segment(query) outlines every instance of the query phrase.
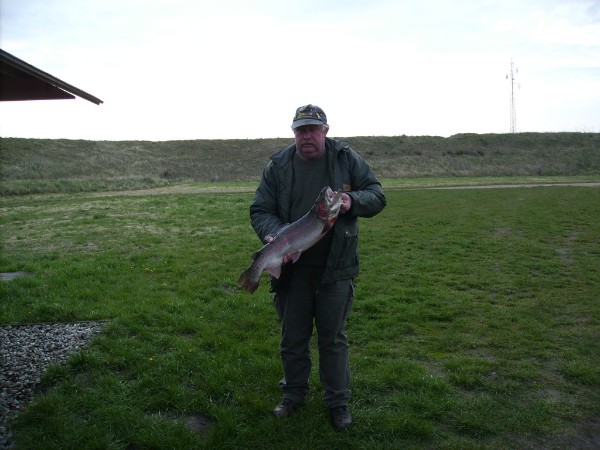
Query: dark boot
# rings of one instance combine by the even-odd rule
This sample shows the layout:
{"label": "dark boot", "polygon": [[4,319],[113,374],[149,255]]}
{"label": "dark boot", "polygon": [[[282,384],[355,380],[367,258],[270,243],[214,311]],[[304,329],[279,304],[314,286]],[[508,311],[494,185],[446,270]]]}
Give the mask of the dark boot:
{"label": "dark boot", "polygon": [[348,428],[352,425],[352,418],[349,409],[347,405],[340,406],[329,409],[331,421],[335,429],[340,430],[344,430]]}
{"label": "dark boot", "polygon": [[291,415],[295,411],[299,404],[288,398],[284,398],[273,410],[273,414],[278,417],[287,417]]}

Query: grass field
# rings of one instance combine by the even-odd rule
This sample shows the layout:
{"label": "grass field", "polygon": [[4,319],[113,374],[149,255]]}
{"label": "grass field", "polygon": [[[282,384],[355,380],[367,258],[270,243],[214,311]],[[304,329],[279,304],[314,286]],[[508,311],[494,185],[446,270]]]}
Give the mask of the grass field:
{"label": "grass field", "polygon": [[[110,320],[104,332],[83,352],[73,355],[65,366],[53,366],[44,376],[44,390],[20,416],[15,424],[19,449],[136,449],[255,448],[259,449],[536,448],[596,448],[599,441],[600,391],[600,187],[558,187],[468,190],[388,189],[388,206],[378,217],[361,221],[361,275],[349,324],[355,427],[341,434],[331,429],[315,373],[309,402],[290,420],[275,419],[270,412],[280,397],[279,329],[265,282],[252,297],[234,283],[250,261],[249,256],[260,245],[249,224],[248,207],[253,194],[246,189],[212,192],[189,188],[154,191],[13,196],[0,198],[1,272],[28,271],[34,276],[1,284],[0,323],[52,321]],[[186,424],[201,417],[211,422],[202,433],[192,431]]]}

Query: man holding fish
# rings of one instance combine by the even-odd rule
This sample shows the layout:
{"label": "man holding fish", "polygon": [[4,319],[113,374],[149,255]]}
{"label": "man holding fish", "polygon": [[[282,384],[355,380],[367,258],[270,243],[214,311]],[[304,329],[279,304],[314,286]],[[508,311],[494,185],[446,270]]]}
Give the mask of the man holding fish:
{"label": "man holding fish", "polygon": [[253,293],[264,270],[271,274],[275,306],[282,324],[282,336],[280,349],[285,378],[280,382],[284,397],[272,412],[279,417],[287,417],[304,403],[308,391],[311,366],[310,343],[314,324],[317,330],[319,355],[319,376],[332,423],[336,429],[345,429],[353,424],[348,407],[350,396],[350,372],[348,358],[348,342],[345,332],[346,321],[352,305],[354,289],[354,278],[358,273],[358,217],[372,217],[385,207],[386,201],[381,185],[366,162],[347,143],[326,137],[329,129],[326,115],[320,107],[308,104],[297,109],[291,125],[296,142],[272,156],[264,171],[250,210],[251,223],[259,238],[266,244],[254,257],[254,262],[237,282]]}

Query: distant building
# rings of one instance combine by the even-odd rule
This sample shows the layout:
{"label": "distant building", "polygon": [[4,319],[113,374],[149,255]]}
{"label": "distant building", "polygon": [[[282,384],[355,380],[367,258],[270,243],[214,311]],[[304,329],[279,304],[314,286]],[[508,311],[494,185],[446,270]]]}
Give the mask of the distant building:
{"label": "distant building", "polygon": [[100,99],[77,88],[31,65],[0,49],[0,101],[48,100],[61,99],[73,99],[77,96],[98,105],[104,102]]}

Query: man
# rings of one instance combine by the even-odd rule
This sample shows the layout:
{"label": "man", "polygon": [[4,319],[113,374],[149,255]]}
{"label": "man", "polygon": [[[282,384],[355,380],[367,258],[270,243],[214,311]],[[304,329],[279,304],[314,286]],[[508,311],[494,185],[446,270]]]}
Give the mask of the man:
{"label": "man", "polygon": [[301,255],[293,265],[286,258],[279,280],[271,280],[275,306],[282,324],[282,336],[280,349],[285,378],[281,382],[283,398],[273,411],[277,417],[288,417],[303,403],[308,392],[311,366],[310,343],[314,323],[317,328],[319,356],[319,375],[330,417],[335,428],[346,429],[353,423],[348,407],[350,396],[350,374],[348,358],[348,342],[345,332],[346,321],[352,305],[354,289],[354,278],[358,273],[358,217],[370,217],[380,212],[387,203],[381,186],[368,164],[347,143],[327,138],[329,128],[326,115],[321,108],[310,104],[297,109],[291,125],[296,142],[272,156],[264,171],[250,210],[251,223],[259,238],[269,243],[282,227],[299,219],[310,209],[322,188],[329,185],[333,190],[342,190],[343,203],[335,226],[316,244]]}

